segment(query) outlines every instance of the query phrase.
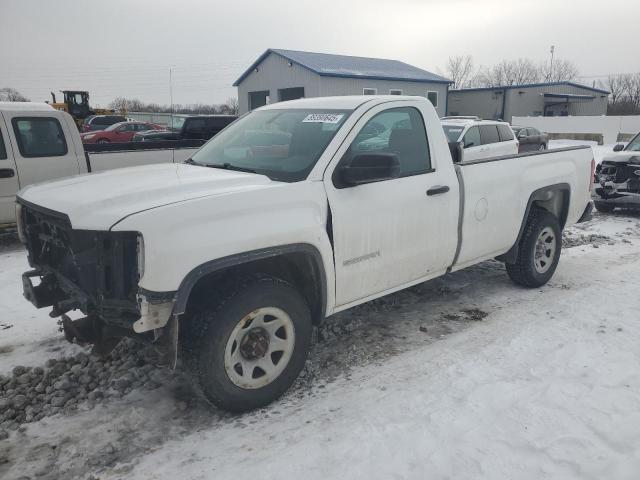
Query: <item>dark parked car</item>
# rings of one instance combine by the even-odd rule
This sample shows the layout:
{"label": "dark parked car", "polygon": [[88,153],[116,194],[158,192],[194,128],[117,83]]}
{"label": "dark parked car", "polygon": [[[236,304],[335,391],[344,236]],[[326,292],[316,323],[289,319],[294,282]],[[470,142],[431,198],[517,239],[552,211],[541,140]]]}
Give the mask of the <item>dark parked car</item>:
{"label": "dark parked car", "polygon": [[114,124],[127,121],[127,120],[124,116],[116,115],[92,115],[94,116],[87,117],[84,122],[82,128],[82,132],[87,132],[99,130],[104,130],[108,127]]}
{"label": "dark parked car", "polygon": [[532,127],[512,126],[514,132],[519,143],[519,152],[534,151],[540,151],[548,149],[548,134],[541,132],[537,129]]}
{"label": "dark parked car", "polygon": [[133,141],[181,140],[207,140],[211,138],[228,125],[237,119],[237,116],[231,115],[197,115],[199,116],[178,117],[174,117],[173,128],[151,132],[141,132],[134,135]]}

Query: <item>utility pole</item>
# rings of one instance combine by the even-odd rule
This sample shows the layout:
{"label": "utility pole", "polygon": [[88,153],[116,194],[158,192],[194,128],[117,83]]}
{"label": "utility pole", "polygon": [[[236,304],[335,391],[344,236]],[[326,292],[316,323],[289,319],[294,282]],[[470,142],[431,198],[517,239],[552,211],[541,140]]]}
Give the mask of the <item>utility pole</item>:
{"label": "utility pole", "polygon": [[548,81],[552,81],[553,64],[555,47],[554,45],[551,45],[550,50],[551,59],[550,62],[550,67],[548,77]]}
{"label": "utility pole", "polygon": [[173,104],[172,83],[172,70],[173,69],[169,68],[169,83],[170,103],[170,123],[169,125],[172,130],[174,125],[173,122],[173,109],[174,111]]}

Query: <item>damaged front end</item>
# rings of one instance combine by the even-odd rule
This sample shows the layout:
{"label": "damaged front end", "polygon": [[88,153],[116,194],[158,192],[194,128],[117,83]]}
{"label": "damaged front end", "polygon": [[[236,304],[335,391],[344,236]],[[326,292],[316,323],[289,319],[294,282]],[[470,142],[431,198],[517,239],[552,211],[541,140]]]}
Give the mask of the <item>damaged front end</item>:
{"label": "damaged front end", "polygon": [[[28,251],[28,260],[33,269],[22,276],[24,297],[38,308],[52,307],[51,316],[58,319],[67,340],[82,344],[93,344],[95,353],[105,354],[114,348],[120,339],[126,336],[154,345],[165,355],[170,363],[175,364],[177,336],[177,320],[173,314],[173,295],[147,292],[139,288],[138,283],[144,271],[144,246],[142,236],[137,232],[121,232],[72,229],[68,216],[41,207],[21,202],[18,209],[18,229]],[[73,321],[67,314],[76,309],[86,316]]]}
{"label": "damaged front end", "polygon": [[596,199],[596,203],[602,205],[606,205],[612,208],[618,207],[627,208],[640,208],[640,155],[633,155],[624,160],[605,160],[600,164],[596,170],[596,180],[598,185],[595,189]]}

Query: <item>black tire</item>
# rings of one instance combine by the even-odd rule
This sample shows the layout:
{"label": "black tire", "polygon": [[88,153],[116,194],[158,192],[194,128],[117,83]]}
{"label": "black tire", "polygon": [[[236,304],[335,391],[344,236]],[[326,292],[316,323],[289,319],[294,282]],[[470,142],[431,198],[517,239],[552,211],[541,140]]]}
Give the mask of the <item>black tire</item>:
{"label": "black tire", "polygon": [[539,145],[538,150],[541,151],[545,151],[547,148],[546,144],[543,143]]}
{"label": "black tire", "polygon": [[[293,286],[279,279],[266,276],[260,276],[245,279],[235,282],[236,286],[228,289],[190,318],[185,319],[187,323],[183,348],[187,360],[186,365],[205,397],[216,406],[232,412],[242,412],[264,406],[279,398],[293,383],[304,366],[308,353],[312,331],[312,322],[309,308],[305,300]],[[271,382],[259,388],[242,388],[234,383],[225,369],[225,351],[227,343],[239,322],[256,310],[264,307],[273,307],[283,310],[290,317],[295,331],[293,352],[284,370]]]}
{"label": "black tire", "polygon": [[[543,209],[533,208],[530,213],[524,232],[520,240],[518,256],[515,263],[507,263],[506,268],[508,275],[515,284],[530,288],[534,288],[542,286],[553,276],[560,257],[562,241],[561,231],[558,220],[554,215]],[[551,261],[544,265],[545,271],[541,273],[536,267],[536,246],[538,239],[545,229],[551,229],[555,237],[555,243]]]}
{"label": "black tire", "polygon": [[596,202],[595,200],[594,205],[597,211],[601,213],[611,213],[615,210],[615,206],[605,203],[597,201]]}

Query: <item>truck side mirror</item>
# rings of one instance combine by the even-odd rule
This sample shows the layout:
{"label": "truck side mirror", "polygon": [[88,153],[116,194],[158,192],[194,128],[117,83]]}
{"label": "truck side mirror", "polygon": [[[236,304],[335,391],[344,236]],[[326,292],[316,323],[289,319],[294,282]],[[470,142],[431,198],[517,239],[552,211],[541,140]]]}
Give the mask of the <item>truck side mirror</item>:
{"label": "truck side mirror", "polygon": [[452,159],[453,163],[459,163],[462,161],[463,157],[464,146],[465,146],[463,142],[449,142],[448,144]]}
{"label": "truck side mirror", "polygon": [[613,150],[614,152],[618,152],[624,150],[624,145],[622,144],[618,144],[614,146]]}
{"label": "truck side mirror", "polygon": [[344,186],[353,186],[396,178],[400,177],[400,163],[397,155],[392,153],[364,153],[355,155],[352,159],[340,167],[340,179]]}

